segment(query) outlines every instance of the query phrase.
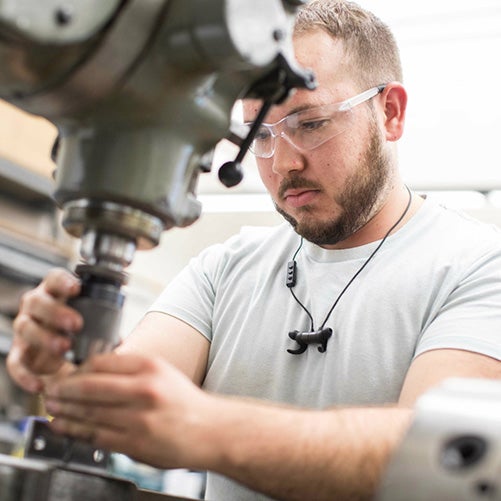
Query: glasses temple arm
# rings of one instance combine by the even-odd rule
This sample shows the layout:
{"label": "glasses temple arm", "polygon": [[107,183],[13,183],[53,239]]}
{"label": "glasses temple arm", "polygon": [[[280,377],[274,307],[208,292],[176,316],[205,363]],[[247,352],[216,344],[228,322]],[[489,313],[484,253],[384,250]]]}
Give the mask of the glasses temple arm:
{"label": "glasses temple arm", "polygon": [[350,99],[344,102],[340,108],[340,110],[345,110],[350,109],[372,98],[381,93],[385,89],[387,84],[383,84],[373,87]]}

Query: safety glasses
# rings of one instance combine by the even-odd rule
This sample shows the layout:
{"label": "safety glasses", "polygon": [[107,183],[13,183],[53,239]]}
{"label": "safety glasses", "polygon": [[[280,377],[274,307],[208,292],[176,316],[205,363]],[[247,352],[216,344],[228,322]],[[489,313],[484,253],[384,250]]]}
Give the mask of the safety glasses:
{"label": "safety glasses", "polygon": [[249,148],[256,157],[263,158],[271,158],[275,152],[277,138],[281,137],[299,150],[312,150],[345,131],[350,127],[353,118],[352,109],[378,95],[385,89],[386,85],[382,84],[371,88],[353,97],[341,102],[310,108],[293,113],[272,124],[263,123],[260,127]]}

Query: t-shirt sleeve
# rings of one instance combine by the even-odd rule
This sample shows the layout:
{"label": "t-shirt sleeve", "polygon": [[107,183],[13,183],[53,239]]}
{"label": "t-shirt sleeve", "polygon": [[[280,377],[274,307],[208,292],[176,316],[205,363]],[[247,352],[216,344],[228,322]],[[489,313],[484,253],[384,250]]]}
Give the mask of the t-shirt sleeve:
{"label": "t-shirt sleeve", "polygon": [[437,312],[430,320],[417,345],[415,356],[427,351],[437,349],[459,349],[483,354],[501,360],[501,247],[497,246],[475,259],[462,273],[454,288],[450,291]]}
{"label": "t-shirt sleeve", "polygon": [[199,256],[191,259],[189,263],[168,285],[148,310],[165,313],[175,317],[190,325],[197,330],[211,342],[212,336],[212,318],[215,296],[215,276],[221,262],[222,246],[218,244],[210,247],[202,252]]}

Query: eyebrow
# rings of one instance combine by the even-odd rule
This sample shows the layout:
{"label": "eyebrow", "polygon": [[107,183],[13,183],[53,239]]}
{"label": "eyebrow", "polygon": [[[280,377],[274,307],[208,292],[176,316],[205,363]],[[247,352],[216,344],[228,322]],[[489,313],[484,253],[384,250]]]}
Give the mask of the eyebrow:
{"label": "eyebrow", "polygon": [[291,114],[293,114],[310,109],[311,109],[328,105],[324,103],[322,104],[304,104],[296,107],[290,110],[290,112],[283,116],[293,115]]}
{"label": "eyebrow", "polygon": [[[329,103],[314,104],[310,103],[304,103],[293,108],[286,114],[280,119],[277,121],[279,121],[286,117],[305,110],[312,109],[319,107],[327,106]],[[254,116],[252,119],[248,120],[244,119],[244,123],[253,123],[256,117]],[[264,121],[263,123],[270,123],[265,121]]]}

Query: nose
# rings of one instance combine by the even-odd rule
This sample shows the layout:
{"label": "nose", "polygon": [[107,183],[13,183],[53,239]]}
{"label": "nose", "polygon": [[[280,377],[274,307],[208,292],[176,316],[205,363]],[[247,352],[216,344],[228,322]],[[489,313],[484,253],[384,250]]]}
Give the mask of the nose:
{"label": "nose", "polygon": [[305,167],[305,159],[301,152],[296,148],[285,138],[281,136],[277,136],[275,139],[275,150],[272,159],[272,169],[274,173],[283,177],[287,177],[288,174],[293,171],[302,171]]}

